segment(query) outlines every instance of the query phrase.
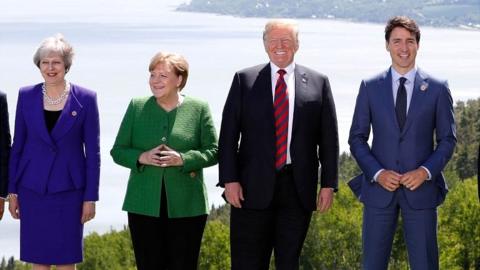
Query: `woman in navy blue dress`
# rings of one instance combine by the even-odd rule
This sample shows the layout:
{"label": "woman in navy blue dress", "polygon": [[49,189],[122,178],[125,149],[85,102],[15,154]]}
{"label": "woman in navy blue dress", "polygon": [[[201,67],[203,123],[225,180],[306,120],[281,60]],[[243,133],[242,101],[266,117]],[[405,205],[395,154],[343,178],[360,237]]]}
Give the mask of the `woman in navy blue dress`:
{"label": "woman in navy blue dress", "polygon": [[33,264],[35,270],[50,269],[51,265],[56,265],[58,269],[75,269],[75,264],[82,261],[83,224],[95,216],[95,203],[98,199],[100,164],[99,133],[99,120],[96,96],[94,92],[65,80],[65,76],[72,64],[73,50],[60,34],[46,39],[41,43],[34,56],[34,61],[45,81],[35,85],[20,88],[15,118],[15,129],[9,167],[9,210],[13,218],[20,219],[20,260]]}

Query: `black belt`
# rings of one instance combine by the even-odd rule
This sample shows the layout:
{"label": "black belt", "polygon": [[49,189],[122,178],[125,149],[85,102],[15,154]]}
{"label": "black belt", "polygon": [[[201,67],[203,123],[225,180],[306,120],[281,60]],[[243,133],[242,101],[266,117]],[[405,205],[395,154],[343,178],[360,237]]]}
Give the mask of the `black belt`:
{"label": "black belt", "polygon": [[281,169],[277,170],[277,174],[288,174],[292,173],[293,169],[292,165],[291,164],[288,164],[284,165]]}

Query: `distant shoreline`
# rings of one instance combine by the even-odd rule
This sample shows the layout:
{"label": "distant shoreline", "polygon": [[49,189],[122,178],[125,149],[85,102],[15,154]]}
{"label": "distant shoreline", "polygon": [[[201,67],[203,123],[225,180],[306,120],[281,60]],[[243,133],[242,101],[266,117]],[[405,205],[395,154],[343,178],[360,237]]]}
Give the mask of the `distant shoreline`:
{"label": "distant shoreline", "polygon": [[267,1],[261,1],[239,0],[233,2],[226,0],[211,1],[207,0],[192,0],[187,4],[181,4],[174,10],[177,11],[216,14],[244,18],[281,18],[314,19],[332,20],[359,23],[374,23],[383,24],[394,15],[403,14],[413,18],[422,26],[440,27],[474,31],[480,31],[480,7],[462,0],[457,3],[450,3],[440,0],[435,5],[425,0],[405,1],[398,3],[383,1],[379,3],[373,3],[367,6],[350,0],[348,4],[341,0],[333,0],[328,4],[315,0],[311,0],[307,3],[300,3],[296,0],[285,0],[281,3],[271,7]]}

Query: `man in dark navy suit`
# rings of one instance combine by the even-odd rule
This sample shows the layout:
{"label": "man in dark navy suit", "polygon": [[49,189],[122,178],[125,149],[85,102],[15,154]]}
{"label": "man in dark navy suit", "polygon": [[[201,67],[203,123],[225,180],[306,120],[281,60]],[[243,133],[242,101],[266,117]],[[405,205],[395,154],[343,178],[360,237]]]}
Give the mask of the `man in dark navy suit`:
{"label": "man in dark navy suit", "polygon": [[[268,269],[272,250],[274,251],[276,269],[298,269],[299,257],[311,218],[312,211],[317,209],[321,212],[327,211],[331,206],[338,181],[338,139],[336,113],[328,78],[324,75],[294,62],[294,56],[299,47],[298,38],[298,26],[295,22],[287,20],[274,20],[266,24],[263,37],[264,48],[270,59],[268,63],[244,69],[235,74],[224,109],[219,142],[219,166],[220,186],[225,187],[226,200],[231,204],[231,251],[232,269],[236,270],[240,269],[253,270]],[[319,165],[321,165],[321,176],[319,179]]]}
{"label": "man in dark navy suit", "polygon": [[0,91],[0,220],[2,219],[4,211],[5,200],[7,195],[8,166],[9,156],[10,155],[11,139],[9,124],[8,108],[7,101],[5,93]]}
{"label": "man in dark navy suit", "polygon": [[[437,206],[444,201],[447,189],[442,171],[452,155],[456,142],[453,104],[448,84],[429,75],[415,65],[415,61],[420,39],[420,31],[417,24],[410,18],[399,16],[389,20],[385,29],[386,50],[390,53],[392,64],[387,70],[370,79],[362,81],[356,103],[349,139],[350,149],[363,173],[352,180],[349,185],[364,204],[362,237],[363,243],[363,270],[378,270],[387,269],[398,216],[402,215],[410,269],[414,270],[439,269],[437,238]],[[371,147],[367,142],[372,129],[373,137]]]}

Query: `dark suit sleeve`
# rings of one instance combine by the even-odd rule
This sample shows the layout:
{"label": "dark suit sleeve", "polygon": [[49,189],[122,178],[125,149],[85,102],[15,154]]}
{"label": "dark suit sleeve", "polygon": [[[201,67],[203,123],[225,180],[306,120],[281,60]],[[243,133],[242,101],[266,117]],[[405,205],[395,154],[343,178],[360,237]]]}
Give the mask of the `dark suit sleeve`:
{"label": "dark suit sleeve", "polygon": [[11,142],[11,138],[9,124],[8,107],[6,98],[6,94],[0,93],[0,197],[6,198],[7,193],[8,171],[8,165],[10,153]]}
{"label": "dark suit sleeve", "polygon": [[15,132],[14,134],[12,147],[10,155],[9,166],[9,174],[8,193],[17,193],[16,180],[18,166],[23,150],[27,136],[27,132],[25,120],[23,113],[22,107],[23,101],[25,94],[22,89],[20,89],[17,101],[15,117],[15,124],[14,128]]}
{"label": "dark suit sleeve", "polygon": [[443,88],[439,95],[436,108],[435,121],[435,136],[437,145],[434,152],[430,156],[423,165],[430,171],[433,180],[443,170],[453,153],[456,142],[456,129],[454,120],[453,101],[447,84],[445,83]]}
{"label": "dark suit sleeve", "polygon": [[238,153],[238,143],[240,136],[240,131],[241,121],[240,117],[241,109],[241,84],[239,74],[236,72],[223,110],[219,142],[219,150],[218,154],[219,160],[219,184],[217,185],[224,187],[224,183],[235,182],[239,182]]}
{"label": "dark suit sleeve", "polygon": [[329,82],[327,78],[325,78],[325,84],[322,92],[323,96],[321,116],[321,135],[319,143],[318,154],[321,166],[321,187],[329,187],[337,189],[338,185],[338,165],[339,149],[338,130],[335,106]]}

